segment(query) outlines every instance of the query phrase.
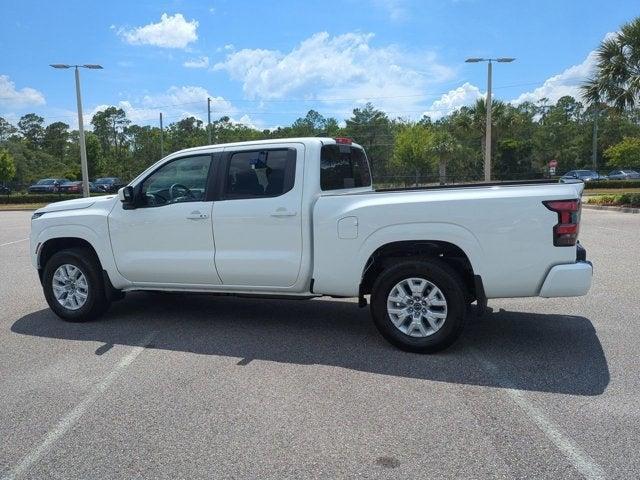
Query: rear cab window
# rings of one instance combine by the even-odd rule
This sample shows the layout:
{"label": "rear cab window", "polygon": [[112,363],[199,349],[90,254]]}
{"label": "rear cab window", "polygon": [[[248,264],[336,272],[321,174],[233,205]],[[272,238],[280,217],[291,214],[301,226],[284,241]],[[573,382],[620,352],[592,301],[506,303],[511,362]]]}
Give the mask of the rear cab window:
{"label": "rear cab window", "polygon": [[320,186],[323,191],[347,189],[371,186],[371,177],[368,162],[364,151],[360,148],[350,145],[336,144],[324,145],[321,149],[321,159]]}

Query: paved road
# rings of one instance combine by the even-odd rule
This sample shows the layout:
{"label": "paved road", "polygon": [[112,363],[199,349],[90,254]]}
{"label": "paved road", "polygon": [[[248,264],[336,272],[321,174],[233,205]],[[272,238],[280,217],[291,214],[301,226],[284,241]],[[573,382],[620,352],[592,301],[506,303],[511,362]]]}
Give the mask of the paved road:
{"label": "paved road", "polygon": [[403,353],[387,345],[375,331],[366,311],[347,301],[321,300],[298,302],[252,300],[192,295],[133,294],[115,305],[103,320],[89,324],[63,324],[47,309],[28,256],[29,212],[0,212],[0,477],[47,478],[372,478],[637,478],[640,471],[640,331],[638,307],[640,215],[587,210],[583,213],[582,240],[595,264],[594,288],[585,299],[517,299],[491,302],[494,313],[472,322],[460,342],[442,354],[427,356]]}

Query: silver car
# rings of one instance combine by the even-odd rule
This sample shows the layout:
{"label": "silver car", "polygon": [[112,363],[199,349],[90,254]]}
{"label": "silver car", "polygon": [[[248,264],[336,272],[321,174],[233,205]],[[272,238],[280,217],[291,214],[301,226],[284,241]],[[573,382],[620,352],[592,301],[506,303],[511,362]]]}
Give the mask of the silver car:
{"label": "silver car", "polygon": [[621,180],[636,179],[640,179],[640,175],[637,171],[631,170],[614,170],[609,173],[608,178],[612,180]]}

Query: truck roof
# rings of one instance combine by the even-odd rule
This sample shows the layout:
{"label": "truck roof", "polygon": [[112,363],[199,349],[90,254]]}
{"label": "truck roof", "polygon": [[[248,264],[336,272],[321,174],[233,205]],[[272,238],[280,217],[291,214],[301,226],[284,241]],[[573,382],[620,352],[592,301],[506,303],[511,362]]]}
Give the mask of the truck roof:
{"label": "truck roof", "polygon": [[[260,145],[264,145],[293,142],[298,143],[311,144],[315,143],[320,145],[335,144],[336,142],[335,138],[327,137],[295,137],[291,138],[283,138],[273,139],[253,140],[220,144],[214,144],[199,146],[181,150],[172,154],[190,152],[196,152],[206,150],[213,148],[220,148],[240,146]],[[361,148],[362,146],[354,142],[350,145]]]}

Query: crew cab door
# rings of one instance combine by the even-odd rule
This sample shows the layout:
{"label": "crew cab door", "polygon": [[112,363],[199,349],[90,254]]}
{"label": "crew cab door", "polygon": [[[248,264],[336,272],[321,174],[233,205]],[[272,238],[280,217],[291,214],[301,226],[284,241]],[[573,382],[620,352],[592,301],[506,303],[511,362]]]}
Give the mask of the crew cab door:
{"label": "crew cab door", "polygon": [[109,215],[109,228],[111,243],[118,271],[126,278],[135,283],[162,285],[191,285],[195,284],[216,285],[221,283],[215,268],[214,257],[214,243],[211,219],[213,203],[211,195],[216,159],[216,154],[181,156],[162,165],[135,187],[135,200],[133,208],[127,209],[121,204],[117,204]]}
{"label": "crew cab door", "polygon": [[284,287],[292,286],[298,277],[302,258],[302,201],[304,148],[302,144],[272,144],[265,146],[228,147],[224,152],[220,170],[219,196],[214,203],[212,215],[216,246],[215,261],[217,270],[224,285]]}

